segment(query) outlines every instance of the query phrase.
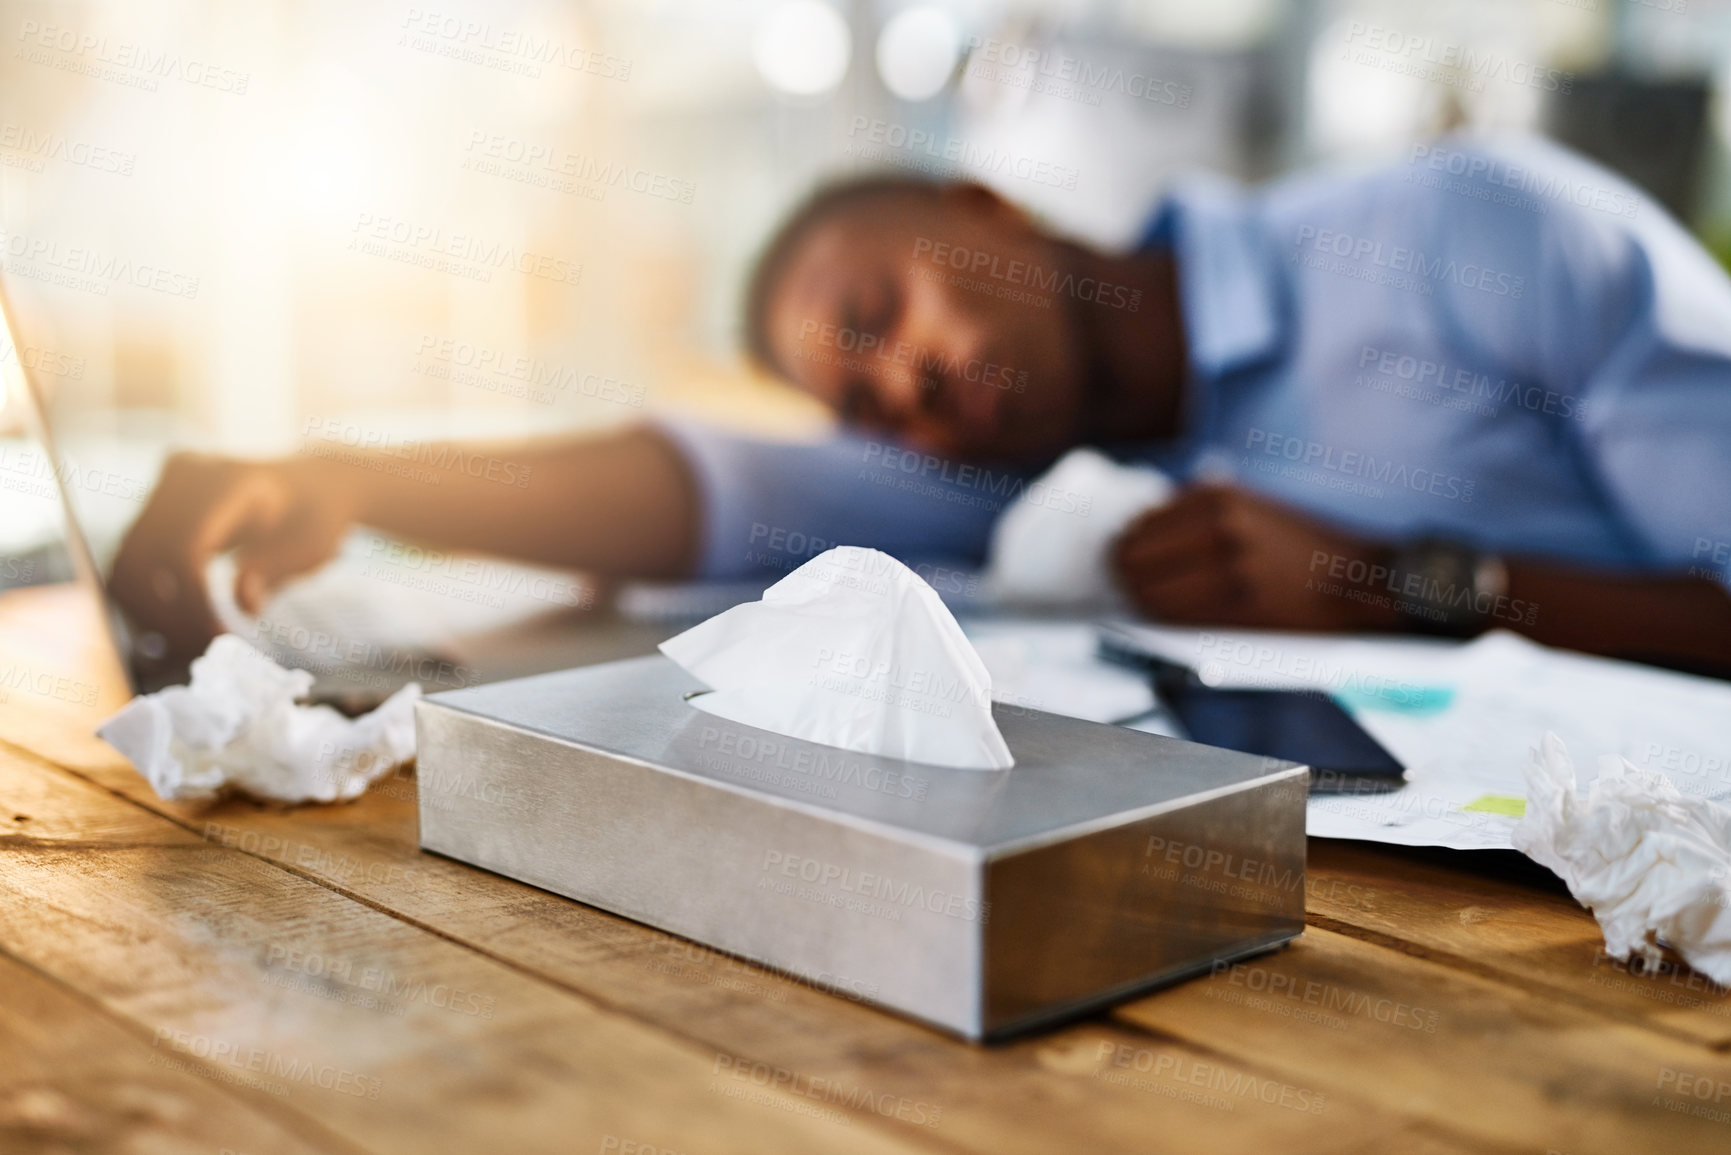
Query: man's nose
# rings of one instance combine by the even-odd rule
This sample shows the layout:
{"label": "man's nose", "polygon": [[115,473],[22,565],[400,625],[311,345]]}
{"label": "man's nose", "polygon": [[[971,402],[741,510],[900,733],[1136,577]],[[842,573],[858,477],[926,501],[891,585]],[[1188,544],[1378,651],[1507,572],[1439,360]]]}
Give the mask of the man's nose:
{"label": "man's nose", "polygon": [[904,335],[904,327],[899,327],[882,335],[882,344],[877,354],[873,375],[878,404],[885,417],[899,428],[925,409],[921,350]]}

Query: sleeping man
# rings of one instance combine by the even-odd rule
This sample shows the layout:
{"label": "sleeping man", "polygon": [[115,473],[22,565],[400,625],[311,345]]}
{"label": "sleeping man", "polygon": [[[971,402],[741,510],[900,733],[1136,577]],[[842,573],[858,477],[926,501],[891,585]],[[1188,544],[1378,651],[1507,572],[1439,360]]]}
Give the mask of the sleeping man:
{"label": "sleeping man", "polygon": [[[216,631],[201,573],[213,554],[236,551],[239,601],[256,612],[274,586],[329,559],[348,526],[360,523],[446,550],[478,551],[627,579],[772,577],[832,543],[874,546],[906,559],[979,563],[995,517],[1041,468],[1081,444],[1163,469],[1181,484],[1175,500],[1131,523],[1110,552],[1114,579],[1136,608],[1161,622],[1313,630],[1417,630],[1467,636],[1500,626],[1564,647],[1726,672],[1731,656],[1731,280],[1662,209],[1618,178],[1549,144],[1440,141],[1382,169],[1297,176],[1253,192],[1213,181],[1182,184],[1164,196],[1132,251],[1106,254],[1059,238],[983,187],[877,177],[822,190],[785,224],[761,258],[747,294],[746,341],[752,356],[835,411],[841,428],[820,444],[762,442],[671,419],[597,437],[489,447],[352,447],[337,425],[308,423],[309,453],[271,462],[175,455],[115,563],[114,588],[134,616],[193,653]],[[513,484],[467,464],[478,459],[512,464]]]}

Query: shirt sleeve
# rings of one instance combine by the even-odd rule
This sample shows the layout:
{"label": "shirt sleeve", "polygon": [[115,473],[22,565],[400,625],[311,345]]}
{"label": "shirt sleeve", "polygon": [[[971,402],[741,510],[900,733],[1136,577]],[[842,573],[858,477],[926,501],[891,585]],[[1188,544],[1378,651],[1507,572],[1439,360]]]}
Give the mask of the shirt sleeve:
{"label": "shirt sleeve", "polygon": [[1553,236],[1547,279],[1557,289],[1556,300],[1578,302],[1577,332],[1599,331],[1609,336],[1594,364],[1567,366],[1569,355],[1558,350],[1568,373],[1582,382],[1580,420],[1569,423],[1587,467],[1654,572],[1689,574],[1731,585],[1731,280],[1698,243],[1649,201],[1641,207],[1651,215],[1628,227],[1626,246],[1581,245]]}
{"label": "shirt sleeve", "polygon": [[984,557],[994,519],[1025,486],[1025,474],[950,461],[890,442],[843,435],[818,443],[777,442],[743,437],[689,421],[662,418],[656,426],[674,443],[691,471],[700,496],[702,531],[699,577],[712,581],[776,576],[839,544],[878,548],[910,565],[933,561],[976,566]]}
{"label": "shirt sleeve", "polygon": [[1455,195],[1440,199],[1448,205],[1434,223],[1466,253],[1503,268],[1531,273],[1518,300],[1444,286],[1436,296],[1451,325],[1523,380],[1542,386],[1532,392],[1554,424],[1557,451],[1571,456],[1619,534],[1635,569],[1654,574],[1688,574],[1731,585],[1731,278],[1663,208],[1622,179],[1578,157],[1536,143],[1517,154],[1491,149],[1481,154],[1524,176],[1526,189],[1553,190],[1553,195],[1531,197],[1545,212],[1508,211]]}

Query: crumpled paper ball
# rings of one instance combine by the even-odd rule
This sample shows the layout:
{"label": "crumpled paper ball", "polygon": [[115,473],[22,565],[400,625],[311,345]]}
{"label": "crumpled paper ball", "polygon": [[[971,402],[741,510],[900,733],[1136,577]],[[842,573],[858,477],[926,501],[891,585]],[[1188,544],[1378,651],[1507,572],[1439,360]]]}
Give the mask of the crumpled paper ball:
{"label": "crumpled paper ball", "polygon": [[1527,770],[1526,812],[1512,833],[1513,846],[1562,877],[1575,899],[1592,910],[1604,934],[1607,954],[1621,959],[1637,953],[1651,965],[1661,961],[1660,940],[1678,952],[1692,967],[1721,985],[1731,985],[1731,809],[1709,800],[1682,794],[1664,774],[1640,769],[1614,755],[1601,758],[1599,775],[1583,793],[1578,792],[1574,766],[1560,737],[1548,731]]}
{"label": "crumpled paper ball", "polygon": [[1110,570],[1109,551],[1114,541],[1140,514],[1169,502],[1176,488],[1168,476],[1150,466],[1120,464],[1094,448],[1073,449],[1025,489],[995,523],[989,546],[985,588],[990,598],[1006,604],[1075,607],[1113,604],[1118,598]]}
{"label": "crumpled paper ball", "polygon": [[312,673],[282,668],[234,634],[215,637],[203,655],[191,663],[191,683],[137,697],[99,727],[96,733],[128,758],[162,799],[173,801],[203,800],[229,789],[263,800],[293,803],[346,801],[359,796],[377,778],[415,755],[413,704],[420,695],[418,684],[405,685],[371,713],[350,720],[331,707],[297,705],[312,689]]}

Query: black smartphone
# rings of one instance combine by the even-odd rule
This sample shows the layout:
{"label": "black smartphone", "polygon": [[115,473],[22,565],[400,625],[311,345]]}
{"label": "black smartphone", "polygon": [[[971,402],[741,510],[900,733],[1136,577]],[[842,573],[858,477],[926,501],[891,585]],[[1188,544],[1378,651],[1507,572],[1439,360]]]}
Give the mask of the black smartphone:
{"label": "black smartphone", "polygon": [[1333,699],[1322,692],[1250,689],[1223,689],[1206,685],[1186,666],[1102,642],[1102,657],[1148,670],[1160,702],[1176,719],[1190,740],[1237,751],[1309,765],[1312,793],[1379,793],[1401,788],[1406,768]]}

